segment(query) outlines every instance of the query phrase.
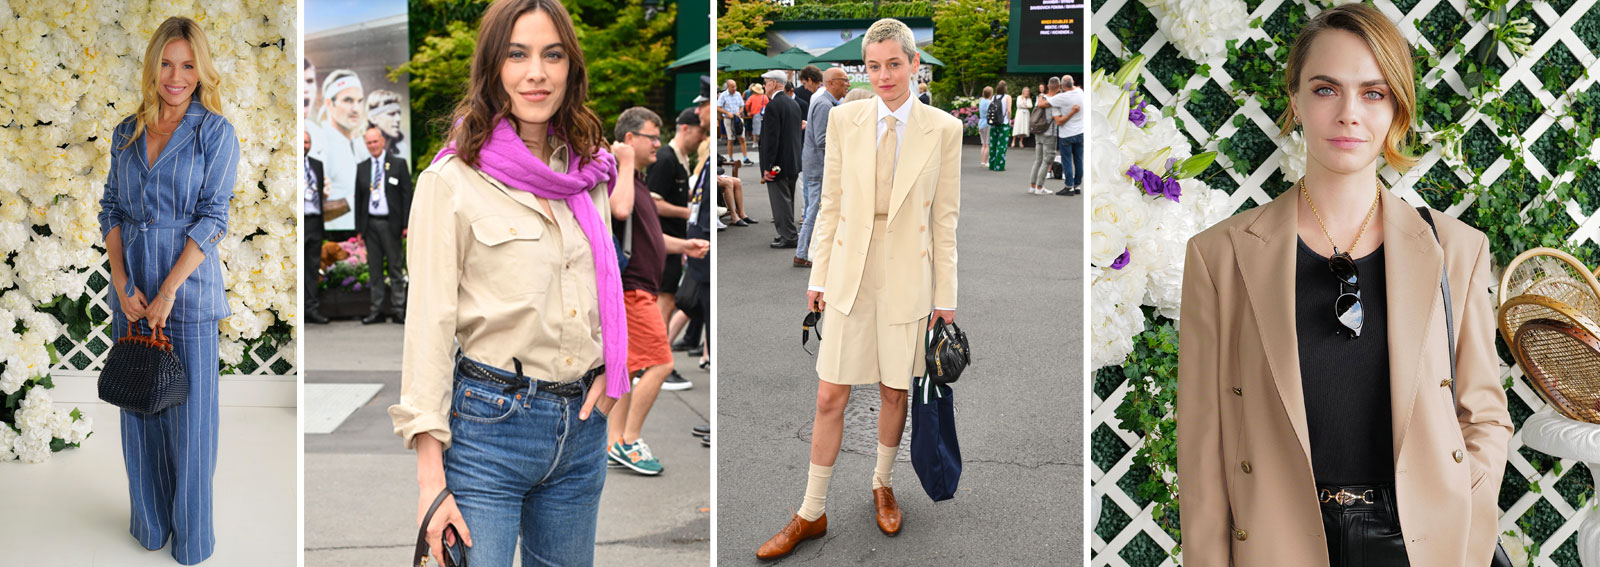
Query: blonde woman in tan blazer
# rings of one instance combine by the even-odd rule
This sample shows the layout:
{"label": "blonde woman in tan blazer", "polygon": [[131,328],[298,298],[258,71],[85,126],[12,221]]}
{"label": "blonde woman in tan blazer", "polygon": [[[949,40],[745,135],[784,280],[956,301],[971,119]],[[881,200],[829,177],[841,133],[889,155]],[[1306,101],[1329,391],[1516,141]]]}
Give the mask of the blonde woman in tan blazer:
{"label": "blonde woman in tan blazer", "polygon": [[905,424],[910,379],[923,371],[924,337],[934,316],[953,323],[956,306],[956,225],[959,214],[961,126],[957,118],[921,103],[912,94],[913,78],[920,61],[910,29],[898,20],[884,19],[872,24],[863,40],[865,64],[876,98],[842,104],[831,110],[826,143],[821,200],[811,248],[813,264],[807,296],[811,311],[821,311],[828,335],[819,348],[817,367],[819,382],[807,490],[799,511],[779,533],[757,549],[760,560],[788,556],[800,542],[826,534],[825,497],[843,434],[843,412],[853,384],[878,384],[882,402],[878,426],[878,458],[872,481],[878,528],[891,537],[899,532],[903,519],[889,479]]}
{"label": "blonde woman in tan blazer", "polygon": [[[1409,46],[1385,16],[1364,4],[1350,4],[1322,12],[1308,24],[1290,52],[1287,83],[1291,102],[1283,121],[1284,131],[1303,126],[1308,154],[1306,176],[1272,202],[1235,216],[1192,238],[1187,252],[1180,330],[1177,443],[1183,557],[1185,566],[1488,566],[1498,537],[1497,495],[1512,429],[1494,351],[1491,258],[1484,234],[1446,215],[1434,213],[1438,238],[1416,209],[1383,188],[1376,176],[1378,155],[1402,170],[1416,161],[1398,151],[1412,120],[1415,99]],[[1439,278],[1447,269],[1455,340],[1454,401],[1446,309]]]}

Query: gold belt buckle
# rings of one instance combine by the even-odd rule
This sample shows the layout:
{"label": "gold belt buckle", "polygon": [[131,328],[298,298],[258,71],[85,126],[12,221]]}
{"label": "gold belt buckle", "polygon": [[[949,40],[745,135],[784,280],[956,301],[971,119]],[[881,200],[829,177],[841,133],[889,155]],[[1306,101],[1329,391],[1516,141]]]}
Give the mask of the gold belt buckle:
{"label": "gold belt buckle", "polygon": [[1350,492],[1342,488],[1338,493],[1333,493],[1325,489],[1320,489],[1321,495],[1320,501],[1323,503],[1331,502],[1335,502],[1342,506],[1348,506],[1359,502],[1369,504],[1376,503],[1372,500],[1373,490],[1367,490],[1360,494]]}

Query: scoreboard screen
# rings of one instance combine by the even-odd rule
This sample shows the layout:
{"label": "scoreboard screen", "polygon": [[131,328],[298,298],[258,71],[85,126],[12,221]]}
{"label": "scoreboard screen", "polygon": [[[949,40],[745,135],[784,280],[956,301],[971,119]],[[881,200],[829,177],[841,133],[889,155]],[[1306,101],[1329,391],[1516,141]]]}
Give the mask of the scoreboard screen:
{"label": "scoreboard screen", "polygon": [[1011,4],[1011,24],[1008,29],[1008,70],[1012,72],[1070,72],[1083,70],[1086,41],[1085,4],[1082,0],[1014,0]]}

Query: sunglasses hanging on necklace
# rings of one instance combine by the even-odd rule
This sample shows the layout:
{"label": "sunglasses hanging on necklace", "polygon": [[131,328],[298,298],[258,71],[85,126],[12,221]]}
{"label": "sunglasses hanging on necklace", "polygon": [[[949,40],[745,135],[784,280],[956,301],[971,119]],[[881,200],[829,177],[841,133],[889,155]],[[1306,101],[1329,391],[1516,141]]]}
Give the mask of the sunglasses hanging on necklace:
{"label": "sunglasses hanging on necklace", "polygon": [[1375,214],[1381,196],[1382,184],[1376,186],[1377,195],[1355,238],[1345,252],[1341,252],[1334,242],[1309,193],[1302,178],[1298,183],[1300,191],[1313,213],[1335,253],[1328,259],[1330,271],[1339,282],[1340,292],[1335,301],[1334,308],[1335,315],[1341,325],[1350,331],[1352,340],[1360,336],[1364,319],[1364,315],[1360,291],[1358,270],[1350,252],[1356,248]]}

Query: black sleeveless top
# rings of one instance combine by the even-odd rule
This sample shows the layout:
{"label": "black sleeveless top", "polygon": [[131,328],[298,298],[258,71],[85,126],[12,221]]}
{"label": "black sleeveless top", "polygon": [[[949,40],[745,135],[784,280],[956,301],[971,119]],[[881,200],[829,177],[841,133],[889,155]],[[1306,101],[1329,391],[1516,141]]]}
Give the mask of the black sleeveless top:
{"label": "black sleeveless top", "polygon": [[1384,247],[1356,260],[1364,318],[1361,335],[1355,340],[1335,316],[1334,303],[1340,292],[1340,285],[1329,269],[1327,259],[1313,251],[1301,239],[1296,257],[1296,332],[1313,470],[1316,483],[1341,485],[1394,483],[1394,465],[1385,284]]}

